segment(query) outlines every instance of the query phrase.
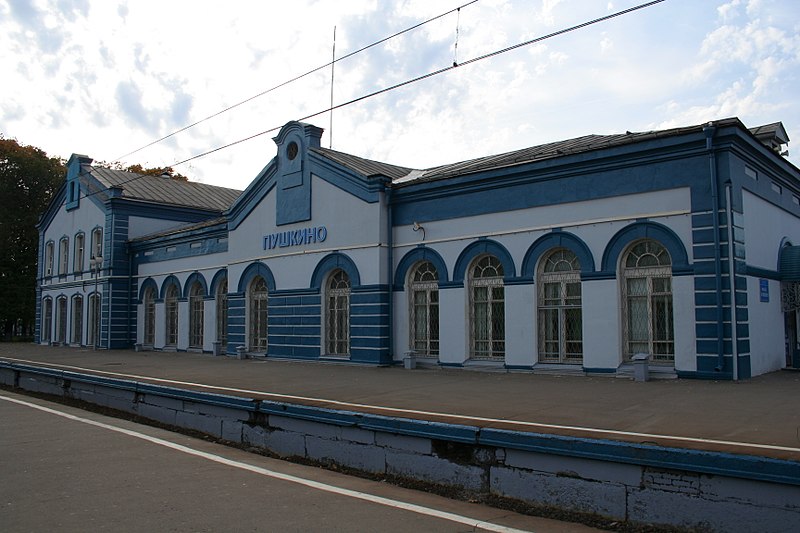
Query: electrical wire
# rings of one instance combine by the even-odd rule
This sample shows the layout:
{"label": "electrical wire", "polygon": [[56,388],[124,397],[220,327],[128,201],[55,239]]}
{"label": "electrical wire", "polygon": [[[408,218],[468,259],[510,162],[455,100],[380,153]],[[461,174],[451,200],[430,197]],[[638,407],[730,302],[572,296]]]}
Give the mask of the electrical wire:
{"label": "electrical wire", "polygon": [[457,11],[460,13],[461,8],[466,7],[479,1],[480,0],[472,0],[468,2],[448,11],[421,22],[374,42],[354,51],[292,78],[248,98],[192,123],[134,150],[114,159],[114,161],[118,161],[165,140],[175,135],[236,108],[258,98],[310,75],[330,66],[392,39],[416,29],[424,25]]}
{"label": "electrical wire", "polygon": [[[310,119],[337,109],[351,105],[376,96],[435,76],[470,64],[490,58],[561,35],[621,16],[629,13],[661,3],[667,0],[655,0],[623,10],[554,32],[467,60],[460,63],[445,67],[373,92],[296,119],[298,121]],[[260,132],[180,161],[176,161],[172,166],[177,166],[264,135],[279,130],[283,125]]]}
{"label": "electrical wire", "polygon": [[[296,119],[298,121],[306,120],[365,100],[464,66],[494,57],[530,45],[622,16],[661,3],[667,0],[653,0],[629,8],[566,28],[469,59],[458,64],[439,69],[378,90]],[[175,162],[170,166],[174,167],[203,157],[279,130],[284,126],[279,125],[232,142]],[[115,186],[123,185],[141,178],[143,176],[136,176],[128,180],[121,182]],[[87,193],[86,197],[103,191],[96,191],[92,193]]]}

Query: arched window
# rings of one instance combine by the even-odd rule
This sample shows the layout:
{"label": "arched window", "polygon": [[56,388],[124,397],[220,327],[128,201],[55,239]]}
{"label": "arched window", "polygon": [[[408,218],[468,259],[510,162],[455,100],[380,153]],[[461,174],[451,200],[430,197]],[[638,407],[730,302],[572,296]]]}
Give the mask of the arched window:
{"label": "arched window", "polygon": [[190,335],[189,346],[193,348],[198,348],[202,349],[203,345],[204,302],[203,287],[201,283],[196,281],[191,285],[189,294],[190,328]]}
{"label": "arched window", "polygon": [[81,295],[75,295],[72,300],[72,325],[71,340],[72,344],[78,345],[82,344],[82,329],[83,299]]}
{"label": "arched window", "polygon": [[69,242],[68,237],[63,237],[59,243],[59,256],[58,275],[66,275],[68,270],[69,250]]}
{"label": "arched window", "polygon": [[84,266],[84,258],[85,236],[82,232],[75,235],[74,242],[74,250],[73,267],[73,271],[77,273],[82,273]]}
{"label": "arched window", "polygon": [[52,323],[53,307],[52,298],[44,298],[42,304],[42,316],[40,337],[41,342],[45,342],[49,343],[51,339]]}
{"label": "arched window", "polygon": [[266,353],[268,349],[268,287],[264,278],[260,276],[256,276],[251,283],[248,292],[249,322],[249,351],[259,353]]}
{"label": "arched window", "polygon": [[143,323],[143,344],[152,347],[155,339],[155,287],[147,287],[144,292],[143,299],[144,312]]}
{"label": "arched window", "polygon": [[102,228],[95,228],[92,232],[92,243],[91,258],[102,257],[103,249],[103,232]]}
{"label": "arched window", "polygon": [[164,297],[165,307],[165,318],[166,322],[165,326],[166,336],[165,344],[168,346],[174,346],[177,344],[178,332],[178,287],[172,282],[168,287]]}
{"label": "arched window", "polygon": [[67,321],[67,310],[68,304],[66,296],[62,296],[57,299],[56,329],[56,342],[64,344],[66,343]]}
{"label": "arched window", "polygon": [[224,352],[227,343],[228,302],[228,286],[227,279],[222,279],[218,284],[216,294],[216,339],[221,343]]}
{"label": "arched window", "polygon": [[54,243],[51,241],[47,242],[45,247],[44,268],[44,276],[52,276],[54,267]]}
{"label": "arched window", "polygon": [[484,255],[475,261],[469,272],[470,344],[471,357],[475,359],[503,359],[505,351],[505,332],[504,287],[503,281],[504,271],[502,264],[496,256]]}
{"label": "arched window", "polygon": [[326,348],[326,353],[332,355],[349,355],[350,351],[349,336],[350,316],[350,278],[343,270],[339,269],[331,273],[325,287],[325,311],[326,320],[325,324]]}
{"label": "arched window", "polygon": [[583,355],[582,344],[582,321],[580,263],[574,252],[564,249],[557,249],[545,257],[540,263],[538,275],[538,349],[540,362],[555,363],[581,363]]}
{"label": "arched window", "polygon": [[652,240],[644,240],[634,244],[623,256],[621,266],[624,339],[624,355],[627,360],[636,353],[649,353],[653,363],[672,363],[674,359],[674,335],[671,267],[672,263],[669,253],[660,243]]}
{"label": "arched window", "polygon": [[410,325],[411,347],[418,355],[436,357],[439,353],[439,302],[438,285],[439,275],[434,265],[427,260],[418,264],[411,274],[409,282],[410,305]]}
{"label": "arched window", "polygon": [[97,293],[93,293],[89,298],[88,319],[87,344],[95,347],[99,346],[101,303],[101,296]]}

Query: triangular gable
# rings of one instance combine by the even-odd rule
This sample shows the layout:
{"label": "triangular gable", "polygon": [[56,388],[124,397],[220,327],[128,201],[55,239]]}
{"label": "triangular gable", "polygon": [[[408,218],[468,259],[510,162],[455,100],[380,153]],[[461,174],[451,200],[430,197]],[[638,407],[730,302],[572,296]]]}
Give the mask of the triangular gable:
{"label": "triangular gable", "polygon": [[340,163],[324,156],[320,150],[320,141],[323,130],[313,125],[292,121],[285,125],[274,139],[277,146],[277,155],[269,162],[226,213],[230,230],[236,229],[242,222],[274,188],[276,196],[275,226],[282,226],[311,220],[312,174],[369,203],[378,202],[378,192],[382,191],[387,180],[376,177],[367,177]]}

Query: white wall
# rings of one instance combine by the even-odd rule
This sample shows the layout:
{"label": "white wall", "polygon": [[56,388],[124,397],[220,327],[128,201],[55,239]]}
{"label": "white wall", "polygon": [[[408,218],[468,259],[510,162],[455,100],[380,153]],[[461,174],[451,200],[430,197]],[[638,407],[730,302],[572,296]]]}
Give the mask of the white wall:
{"label": "white wall", "polygon": [[[785,367],[785,335],[784,314],[781,309],[780,281],[768,280],[770,302],[760,302],[760,281],[759,277],[747,276],[749,320],[751,374],[754,376]],[[800,245],[800,219],[747,191],[743,191],[743,200],[746,259],[747,264],[773,271],[778,269],[779,252],[782,239],[786,237],[795,245]]]}

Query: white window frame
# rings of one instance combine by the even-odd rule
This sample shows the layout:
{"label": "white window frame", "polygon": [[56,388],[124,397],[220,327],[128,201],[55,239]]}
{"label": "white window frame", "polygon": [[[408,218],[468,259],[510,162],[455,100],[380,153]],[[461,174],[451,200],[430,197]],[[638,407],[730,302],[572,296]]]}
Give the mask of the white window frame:
{"label": "white window frame", "polygon": [[65,236],[60,239],[59,244],[59,257],[58,274],[63,276],[67,274],[69,266],[69,238]]}
{"label": "white window frame", "polygon": [[[539,363],[582,364],[583,360],[582,307],[581,266],[577,257],[570,249],[558,248],[551,251],[540,261],[537,278],[538,356]],[[568,324],[570,320],[578,322],[578,338],[570,336]]]}
{"label": "white window frame", "polygon": [[[672,288],[672,261],[666,248],[657,241],[649,239],[632,243],[622,255],[620,281],[622,301],[623,351],[624,360],[629,362],[635,353],[649,353],[651,364],[674,365],[675,348],[674,327],[674,298]],[[647,316],[645,321],[639,328],[633,326],[632,312],[634,307],[643,308]],[[659,305],[668,306],[668,311],[663,312],[665,323],[662,328],[655,324],[657,318],[656,310]],[[631,280],[639,280],[642,290],[637,294],[632,294],[629,286]],[[647,329],[645,337],[645,331],[640,331],[640,338],[633,339],[634,329],[641,329],[642,325]],[[656,338],[658,328],[664,330],[663,338]],[[663,290],[663,285],[669,285],[668,290]],[[631,256],[636,253],[636,257]]]}
{"label": "white window frame", "polygon": [[47,242],[45,246],[44,271],[44,276],[52,276],[54,267],[54,243],[52,240]]}
{"label": "white window frame", "polygon": [[99,227],[92,230],[92,258],[103,257],[103,229]]}
{"label": "white window frame", "polygon": [[439,332],[439,314],[440,310],[439,293],[439,275],[435,266],[429,261],[423,261],[416,264],[410,271],[407,285],[409,297],[409,347],[417,356],[426,357],[438,357],[440,345]]}
{"label": "white window frame", "polygon": [[190,288],[189,295],[189,348],[202,349],[204,340],[204,293],[202,285],[199,281],[195,281]]}
{"label": "white window frame", "polygon": [[170,283],[165,292],[164,304],[165,306],[165,345],[171,347],[177,347],[179,323],[179,292],[176,283]]}
{"label": "white window frame", "polygon": [[79,274],[83,272],[84,266],[85,242],[85,234],[81,232],[75,235],[74,240],[73,271]]}
{"label": "white window frame", "polygon": [[[502,263],[495,255],[482,255],[474,259],[470,266],[468,275],[469,335],[470,359],[482,360],[503,361],[505,357],[505,302],[504,271]],[[477,339],[479,327],[478,306],[485,307],[485,327],[486,339]],[[502,318],[495,317],[498,304],[502,306]],[[480,294],[485,291],[485,300]],[[500,323],[500,327],[494,327],[496,323]],[[493,270],[496,275],[489,275]]]}
{"label": "white window frame", "polygon": [[42,299],[42,313],[40,335],[40,342],[44,342],[49,343],[52,338],[53,307],[53,300],[50,296]]}
{"label": "white window frame", "polygon": [[62,295],[56,298],[56,337],[55,342],[62,344],[66,344],[68,328],[68,302],[67,297]]}
{"label": "white window frame", "polygon": [[155,309],[155,290],[152,286],[146,288],[143,295],[143,335],[142,340],[144,345],[151,347],[154,345],[155,339],[156,314]]}

